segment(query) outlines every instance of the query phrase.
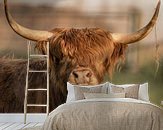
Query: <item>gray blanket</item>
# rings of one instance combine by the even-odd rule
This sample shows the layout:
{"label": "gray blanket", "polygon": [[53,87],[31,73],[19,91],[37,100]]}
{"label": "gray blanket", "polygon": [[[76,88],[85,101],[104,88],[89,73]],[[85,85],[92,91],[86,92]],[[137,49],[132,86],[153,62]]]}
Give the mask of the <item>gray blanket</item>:
{"label": "gray blanket", "polygon": [[133,99],[100,99],[89,99],[91,100],[87,100],[77,101],[72,103],[66,104],[64,104],[60,106],[52,112],[46,120],[44,124],[42,129],[45,130],[163,130],[163,110],[160,108],[154,105],[137,100]]}

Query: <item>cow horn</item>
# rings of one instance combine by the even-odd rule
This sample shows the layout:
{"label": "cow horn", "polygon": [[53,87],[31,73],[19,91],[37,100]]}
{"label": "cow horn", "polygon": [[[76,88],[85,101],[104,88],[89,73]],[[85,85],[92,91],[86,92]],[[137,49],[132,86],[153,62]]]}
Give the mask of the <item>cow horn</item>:
{"label": "cow horn", "polygon": [[18,34],[25,38],[33,41],[37,41],[46,40],[53,35],[53,33],[46,31],[42,31],[29,29],[22,26],[17,23],[12,17],[8,11],[7,0],[4,0],[4,2],[5,14],[8,22],[12,29]]}
{"label": "cow horn", "polygon": [[146,37],[151,31],[155,24],[158,17],[160,6],[161,3],[160,0],[159,1],[156,8],[155,12],[150,22],[143,28],[138,31],[131,34],[125,34],[115,33],[111,33],[111,34],[113,38],[116,43],[128,44],[136,42]]}

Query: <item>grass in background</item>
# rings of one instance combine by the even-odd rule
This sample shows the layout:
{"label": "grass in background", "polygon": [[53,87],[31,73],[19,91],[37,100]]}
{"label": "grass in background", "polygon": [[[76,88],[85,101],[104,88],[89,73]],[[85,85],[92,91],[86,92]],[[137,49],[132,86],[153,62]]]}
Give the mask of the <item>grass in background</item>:
{"label": "grass in background", "polygon": [[15,50],[15,51],[9,49],[7,50],[0,50],[0,59],[2,57],[6,58],[4,57],[9,58],[22,59],[26,59],[27,57],[27,52],[19,51]]}

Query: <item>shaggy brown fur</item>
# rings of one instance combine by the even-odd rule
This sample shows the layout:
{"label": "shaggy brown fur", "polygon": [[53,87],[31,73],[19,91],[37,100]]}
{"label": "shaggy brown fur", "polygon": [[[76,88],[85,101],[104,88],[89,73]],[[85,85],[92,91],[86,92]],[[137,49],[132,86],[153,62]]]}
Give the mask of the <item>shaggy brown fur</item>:
{"label": "shaggy brown fur", "polygon": [[[0,113],[17,113],[23,112],[24,97],[25,87],[26,71],[26,67],[27,61],[25,60],[2,59],[0,59],[0,60],[0,96],[1,94],[0,103]],[[63,80],[58,80],[58,82],[57,83],[52,80],[52,78],[50,78],[50,111],[51,111],[66,100],[66,95],[61,92],[61,90],[57,89],[60,87],[56,86],[61,82],[65,82],[63,78]],[[37,73],[33,73],[29,75],[29,88],[45,88],[46,86],[46,74]],[[28,104],[29,103],[37,103],[37,104],[41,103],[45,104],[46,102],[46,92],[29,92]],[[46,63],[43,61],[31,61],[30,68],[34,68],[38,70],[42,70],[46,67]],[[30,108],[28,107],[29,112],[45,112],[45,108],[36,108],[32,107]]]}
{"label": "shaggy brown fur", "polygon": [[[50,45],[50,56],[51,66],[55,65],[53,64],[55,63],[51,61],[55,58],[61,61],[64,59],[71,62],[74,65],[78,65],[88,67],[92,68],[90,69],[96,68],[95,72],[101,83],[105,72],[107,71],[111,77],[116,64],[119,59],[124,59],[124,53],[127,46],[122,44],[114,43],[114,42],[109,32],[106,31],[98,28],[84,29],[75,29],[71,28],[73,29],[55,29],[50,32],[54,32],[54,36],[49,39]],[[46,42],[41,41],[37,44],[36,48],[45,54],[46,52]],[[102,71],[97,71],[101,69],[93,66],[95,66],[95,62],[101,62],[104,66],[106,69]]]}
{"label": "shaggy brown fur", "polygon": [[[95,28],[89,29],[55,29],[50,32],[54,32],[54,36],[49,39],[48,40],[50,44],[50,111],[62,103],[66,101],[67,94],[67,90],[66,86],[69,76],[73,69],[77,66],[87,67],[91,69],[94,73],[96,78],[98,79],[99,83],[101,83],[106,72],[107,72],[111,75],[118,59],[123,58],[125,49],[126,49],[127,45],[118,44],[113,42],[111,35],[107,32],[101,29]],[[0,112],[23,112],[23,104],[25,83],[26,69],[26,61],[22,60],[8,60],[0,59],[0,94],[2,98],[0,100]],[[37,74],[34,73],[29,76],[30,82],[30,87],[36,88],[46,86],[46,79],[45,75]],[[38,103],[45,102],[45,98],[46,94],[35,94],[37,95],[31,94],[29,101],[33,103],[33,101]],[[35,47],[44,54],[46,53],[46,41],[39,41]],[[42,69],[46,64],[42,61],[33,61],[30,66],[38,69]],[[42,108],[41,110],[37,108],[37,110],[42,112]],[[34,113],[34,108],[30,110]]]}

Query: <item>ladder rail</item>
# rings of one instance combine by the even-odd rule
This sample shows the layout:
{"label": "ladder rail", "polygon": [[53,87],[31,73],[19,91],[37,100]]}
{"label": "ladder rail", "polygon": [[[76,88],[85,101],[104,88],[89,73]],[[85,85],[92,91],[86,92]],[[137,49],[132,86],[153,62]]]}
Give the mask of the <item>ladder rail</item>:
{"label": "ladder rail", "polygon": [[25,93],[24,106],[24,123],[26,124],[27,108],[27,104],[28,90],[28,86],[29,72],[29,59],[30,51],[31,47],[30,49],[30,44],[31,44],[29,40],[27,46],[28,50],[27,51],[28,55],[27,68],[26,82]]}
{"label": "ladder rail", "polygon": [[48,55],[47,60],[47,107],[46,112],[48,116],[49,114],[49,42],[47,42],[47,57]]}

